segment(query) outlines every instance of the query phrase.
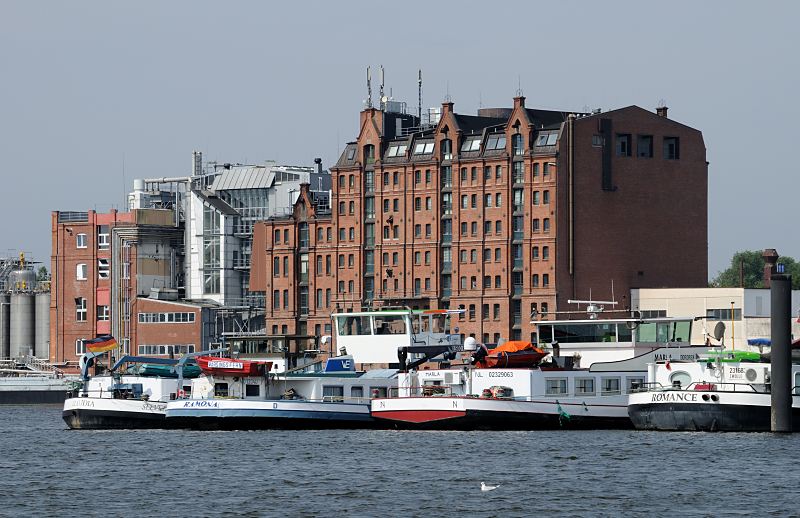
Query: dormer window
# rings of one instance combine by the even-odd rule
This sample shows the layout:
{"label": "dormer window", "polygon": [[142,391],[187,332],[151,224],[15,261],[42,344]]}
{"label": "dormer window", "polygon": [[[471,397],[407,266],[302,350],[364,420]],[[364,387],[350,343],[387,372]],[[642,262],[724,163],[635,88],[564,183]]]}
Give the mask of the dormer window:
{"label": "dormer window", "polygon": [[433,153],[434,147],[434,143],[429,141],[430,142],[418,142],[415,146],[413,155],[429,154]]}
{"label": "dormer window", "polygon": [[387,158],[399,157],[403,157],[405,155],[407,148],[407,144],[392,144],[388,149],[386,153]]}
{"label": "dormer window", "polygon": [[505,134],[495,134],[489,136],[486,144],[485,151],[496,150],[504,150],[506,146],[506,139]]}
{"label": "dormer window", "polygon": [[540,133],[534,145],[540,147],[545,146],[551,146],[555,145],[558,137],[558,132],[553,132],[551,133]]}
{"label": "dormer window", "polygon": [[481,141],[481,136],[473,136],[465,139],[461,147],[461,152],[479,151],[480,147]]}
{"label": "dormer window", "polygon": [[373,164],[375,160],[375,149],[374,145],[368,144],[363,147],[364,157],[364,164]]}

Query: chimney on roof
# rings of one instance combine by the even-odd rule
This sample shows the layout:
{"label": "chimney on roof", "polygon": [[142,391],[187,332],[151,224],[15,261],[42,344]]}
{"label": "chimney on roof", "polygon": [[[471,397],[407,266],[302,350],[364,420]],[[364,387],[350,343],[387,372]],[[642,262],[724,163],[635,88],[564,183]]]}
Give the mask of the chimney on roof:
{"label": "chimney on roof", "polygon": [[666,106],[660,106],[656,108],[656,111],[657,115],[662,117],[667,118],[668,107]]}
{"label": "chimney on roof", "polygon": [[314,161],[317,167],[317,172],[318,174],[322,174],[323,171],[322,166],[322,159],[320,158],[315,158]]}
{"label": "chimney on roof", "polygon": [[765,288],[771,288],[771,275],[776,272],[776,266],[779,256],[776,249],[765,249],[762,254],[765,264],[763,274],[763,280]]}
{"label": "chimney on roof", "polygon": [[442,103],[442,116],[446,113],[452,113],[453,109],[454,103],[450,101],[447,101]]}
{"label": "chimney on roof", "polygon": [[525,97],[523,96],[516,96],[518,97],[514,97],[514,106],[515,108],[519,107],[524,108],[525,106]]}

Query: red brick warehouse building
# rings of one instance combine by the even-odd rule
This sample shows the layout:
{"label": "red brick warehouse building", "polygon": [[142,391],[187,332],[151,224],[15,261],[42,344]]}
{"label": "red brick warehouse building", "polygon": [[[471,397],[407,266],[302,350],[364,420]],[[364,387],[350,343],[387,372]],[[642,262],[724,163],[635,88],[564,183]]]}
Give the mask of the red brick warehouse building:
{"label": "red brick warehouse building", "polygon": [[306,192],[300,196],[292,216],[259,223],[254,235],[251,289],[267,293],[266,324],[275,333],[329,333],[329,313],[382,305],[466,309],[460,332],[490,342],[505,338],[533,338],[532,311],[546,315],[570,309],[568,299],[583,298],[623,300],[632,287],[701,287],[707,284],[707,163],[702,133],[668,118],[666,107],[655,113],[633,106],[604,113],[578,114],[525,108],[525,97],[515,97],[513,108],[481,109],[476,117],[455,113],[451,102],[443,103],[439,121],[424,127],[417,117],[387,109],[367,108],[361,112],[358,138],[347,145],[334,168],[331,213],[317,214]]}

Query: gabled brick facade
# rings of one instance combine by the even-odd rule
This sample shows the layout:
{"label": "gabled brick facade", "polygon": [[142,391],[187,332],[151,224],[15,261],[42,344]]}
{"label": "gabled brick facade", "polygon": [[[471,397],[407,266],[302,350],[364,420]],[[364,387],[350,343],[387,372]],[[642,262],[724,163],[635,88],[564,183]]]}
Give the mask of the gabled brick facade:
{"label": "gabled brick facade", "polygon": [[328,334],[329,313],[368,306],[463,307],[466,311],[460,331],[492,343],[500,337],[530,339],[534,328],[529,322],[532,310],[548,315],[570,309],[569,298],[607,299],[613,296],[623,305],[631,287],[704,287],[707,276],[707,167],[702,133],[658,115],[634,106],[605,113],[571,116],[565,112],[527,109],[524,97],[516,97],[512,109],[487,109],[474,116],[456,114],[451,103],[443,103],[441,117],[435,127],[419,129],[417,118],[370,108],[361,112],[359,138],[346,146],[333,172],[332,214],[318,217],[311,209],[306,186],[291,218],[270,220],[255,227],[250,289],[267,293],[266,332]]}

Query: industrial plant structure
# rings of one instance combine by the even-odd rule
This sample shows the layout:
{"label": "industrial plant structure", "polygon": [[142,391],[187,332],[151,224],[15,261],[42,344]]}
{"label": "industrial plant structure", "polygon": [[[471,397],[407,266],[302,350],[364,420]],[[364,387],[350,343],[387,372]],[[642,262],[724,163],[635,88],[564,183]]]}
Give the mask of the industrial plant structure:
{"label": "industrial plant structure", "polygon": [[49,355],[50,329],[49,331],[50,281],[38,279],[34,269],[36,262],[26,260],[24,253],[15,258],[0,258],[0,359],[17,361],[29,358],[39,358],[46,359]]}
{"label": "industrial plant structure", "polygon": [[318,159],[315,167],[285,166],[271,163],[254,165],[203,163],[201,152],[194,152],[190,175],[136,180],[128,199],[130,212],[54,212],[52,218],[53,273],[52,334],[51,361],[69,370],[75,368],[88,340],[102,334],[113,334],[125,353],[152,355],[178,354],[197,351],[223,342],[227,336],[245,336],[264,329],[264,295],[250,291],[250,264],[253,223],[289,213],[302,185],[315,185],[314,195],[321,211],[329,207],[330,177]]}

